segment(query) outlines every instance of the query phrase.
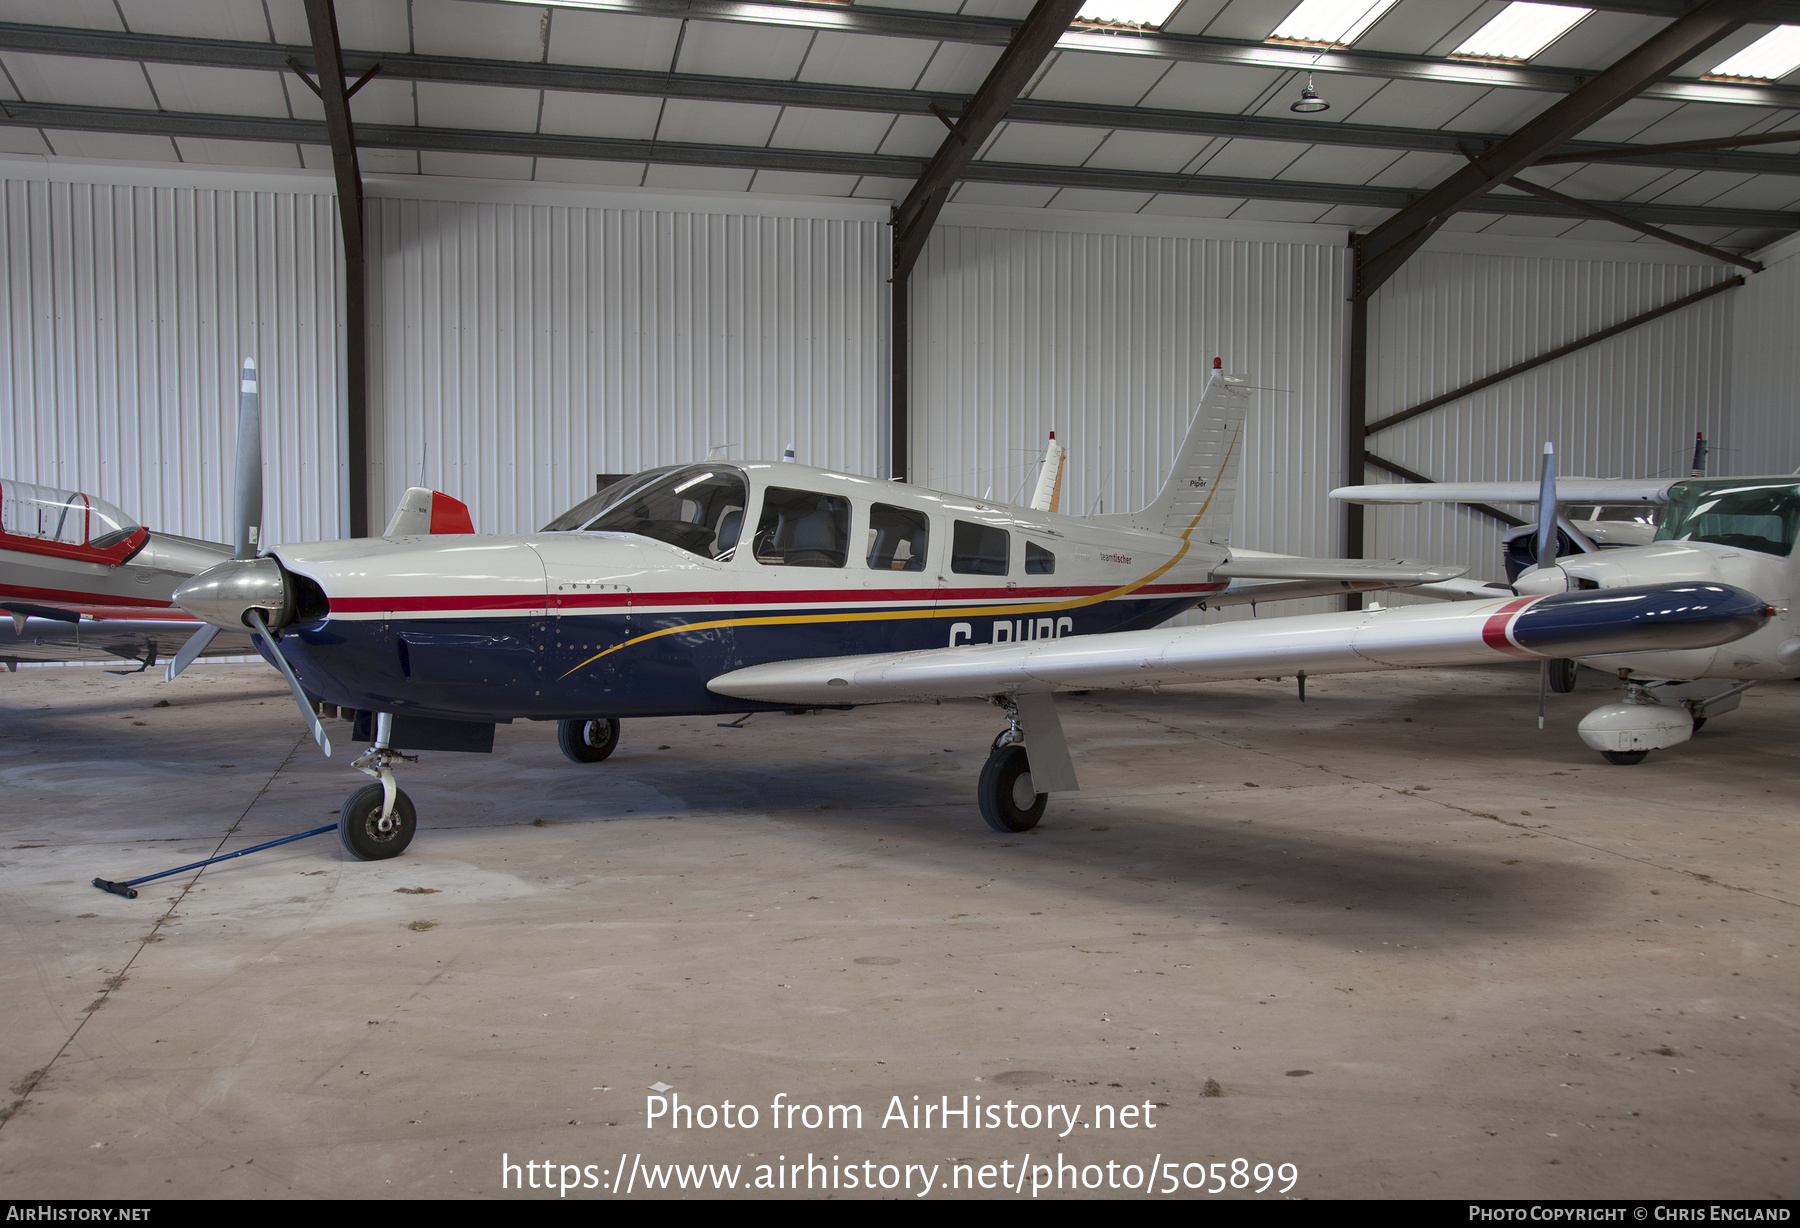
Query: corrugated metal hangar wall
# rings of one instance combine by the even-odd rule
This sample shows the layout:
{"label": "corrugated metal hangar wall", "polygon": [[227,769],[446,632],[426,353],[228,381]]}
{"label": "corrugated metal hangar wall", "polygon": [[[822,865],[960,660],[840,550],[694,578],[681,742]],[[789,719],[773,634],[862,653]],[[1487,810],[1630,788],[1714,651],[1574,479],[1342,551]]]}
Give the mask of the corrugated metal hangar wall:
{"label": "corrugated metal hangar wall", "polygon": [[[372,489],[385,504],[420,476],[468,500],[483,531],[529,530],[590,490],[594,475],[701,457],[718,445],[734,457],[777,455],[791,441],[804,462],[885,474],[887,229],[880,205],[416,181],[370,185],[371,282],[380,365],[372,377]],[[953,490],[1016,497],[1050,428],[1071,447],[1067,508],[1120,510],[1154,490],[1215,354],[1263,388],[1245,459],[1240,545],[1310,554],[1340,550],[1325,489],[1340,478],[1347,254],[1338,228],[952,208],[914,277],[914,480]],[[255,351],[265,374],[270,540],[339,536],[343,527],[335,221],[329,183],[318,176],[22,165],[0,168],[5,257],[0,475],[91,490],[171,532],[225,537],[236,357]],[[1791,411],[1800,261],[1791,257],[1728,292],[1372,438],[1371,450],[1440,479],[1530,476],[1543,438],[1558,440],[1565,473],[1681,473],[1695,429],[1715,441],[1715,472],[1785,470],[1800,460]],[[1420,253],[1374,301],[1370,420],[1733,274],[1671,248],[1598,244],[1551,256],[1543,243],[1508,252],[1491,239]],[[1397,509],[1376,514],[1373,549],[1496,570],[1496,527],[1470,512]]]}

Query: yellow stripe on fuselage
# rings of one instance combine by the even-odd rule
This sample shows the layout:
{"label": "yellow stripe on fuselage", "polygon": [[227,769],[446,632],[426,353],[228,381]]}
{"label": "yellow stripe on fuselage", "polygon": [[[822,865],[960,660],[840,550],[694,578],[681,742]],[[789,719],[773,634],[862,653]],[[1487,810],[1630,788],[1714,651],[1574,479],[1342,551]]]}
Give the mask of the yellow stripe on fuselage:
{"label": "yellow stripe on fuselage", "polygon": [[948,609],[906,610],[886,610],[834,613],[756,616],[688,623],[639,635],[591,656],[559,677],[559,681],[604,657],[625,648],[668,635],[735,627],[862,621],[889,621],[923,618],[994,617],[1021,614],[1043,614],[1075,609],[1125,597],[1160,578],[1179,563],[1190,547],[1189,536],[1208,509],[1218,487],[1218,480],[1230,458],[1242,429],[1241,421],[1215,476],[1212,490],[1181,536],[1181,547],[1168,562],[1134,582],[1088,597],[1050,603],[1034,603],[1005,606],[974,606]]}

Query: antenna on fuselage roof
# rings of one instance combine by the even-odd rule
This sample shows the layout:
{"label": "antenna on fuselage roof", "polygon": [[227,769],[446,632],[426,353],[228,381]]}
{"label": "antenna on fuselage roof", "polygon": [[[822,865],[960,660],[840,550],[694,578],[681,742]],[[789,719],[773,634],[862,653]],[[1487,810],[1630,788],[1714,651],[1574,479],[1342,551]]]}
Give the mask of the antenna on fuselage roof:
{"label": "antenna on fuselage roof", "polygon": [[711,445],[706,459],[709,461],[717,459],[725,459],[725,453],[732,447],[736,446],[735,443],[724,443],[720,444]]}
{"label": "antenna on fuselage roof", "polygon": [[784,463],[793,463],[796,459],[794,443],[790,442],[785,449],[782,459]]}

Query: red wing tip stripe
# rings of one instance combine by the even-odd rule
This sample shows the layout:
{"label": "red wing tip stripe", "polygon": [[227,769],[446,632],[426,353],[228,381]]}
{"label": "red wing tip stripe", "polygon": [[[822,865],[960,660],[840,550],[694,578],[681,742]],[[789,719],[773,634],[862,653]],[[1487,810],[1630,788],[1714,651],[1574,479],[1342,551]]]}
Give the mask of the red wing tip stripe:
{"label": "red wing tip stripe", "polygon": [[1507,655],[1525,658],[1535,658],[1539,655],[1520,646],[1509,634],[1518,616],[1529,606],[1537,601],[1539,597],[1526,597],[1509,601],[1485,620],[1482,630],[1483,641],[1491,648]]}

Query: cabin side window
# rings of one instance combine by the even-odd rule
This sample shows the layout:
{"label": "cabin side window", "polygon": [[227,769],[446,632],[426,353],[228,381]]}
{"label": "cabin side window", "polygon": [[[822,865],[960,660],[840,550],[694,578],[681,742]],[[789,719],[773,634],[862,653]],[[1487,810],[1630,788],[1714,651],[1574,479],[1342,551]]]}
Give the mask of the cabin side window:
{"label": "cabin side window", "polygon": [[1025,548],[1025,572],[1029,575],[1048,575],[1056,573],[1055,556],[1053,552],[1035,542],[1027,540]]}
{"label": "cabin side window", "polygon": [[915,572],[924,570],[929,538],[929,518],[925,512],[875,503],[870,510],[867,564],[870,569]]}
{"label": "cabin side window", "polygon": [[770,565],[841,568],[846,565],[850,532],[850,506],[848,498],[803,490],[773,487],[766,490],[761,517],[754,539],[754,551],[757,562]]}
{"label": "cabin side window", "polygon": [[954,522],[951,571],[958,574],[1002,576],[1008,574],[1010,563],[1010,535],[1006,530],[995,526],[958,520]]}

